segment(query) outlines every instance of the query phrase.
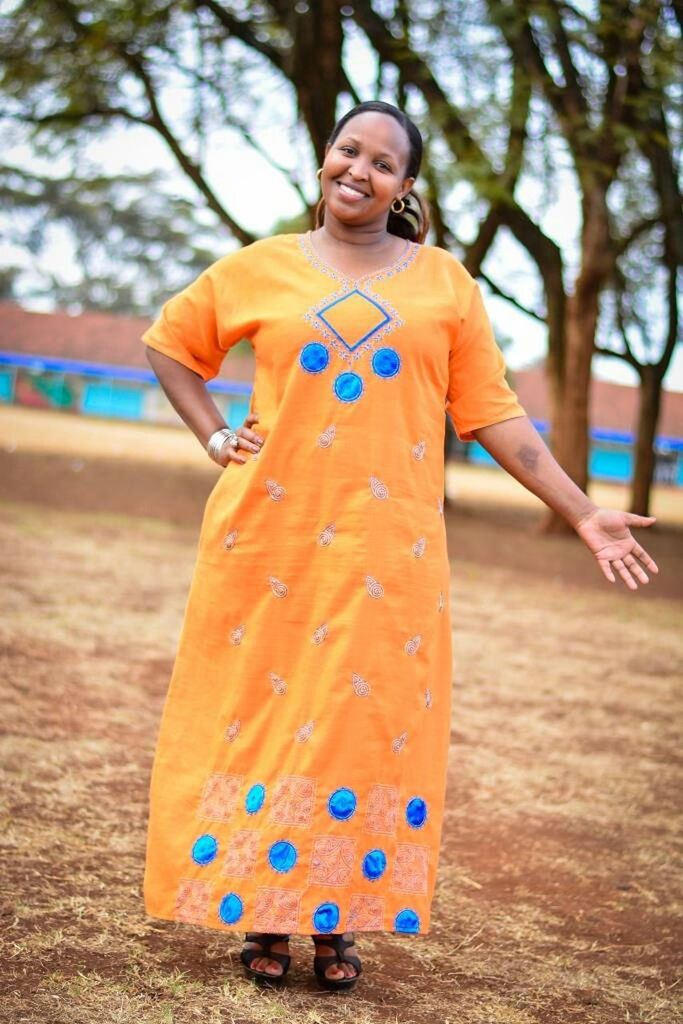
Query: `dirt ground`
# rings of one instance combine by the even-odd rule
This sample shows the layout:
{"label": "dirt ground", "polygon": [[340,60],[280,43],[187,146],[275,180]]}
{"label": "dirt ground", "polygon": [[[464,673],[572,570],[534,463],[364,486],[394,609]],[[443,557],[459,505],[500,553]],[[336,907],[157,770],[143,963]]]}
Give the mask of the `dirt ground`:
{"label": "dirt ground", "polygon": [[[643,539],[660,565],[661,576],[635,595],[606,584],[575,538],[537,536],[538,504],[498,471],[449,468],[448,527],[454,621],[454,698],[447,806],[432,928],[428,936],[359,935],[364,973],[353,995],[341,997],[319,991],[312,978],[310,941],[295,936],[289,984],[282,993],[261,993],[240,972],[239,936],[147,919],[141,897],[148,784],[155,739],[189,582],[201,510],[216,473],[186,435],[171,429],[103,426],[49,414],[6,409],[0,417],[0,523],[2,611],[0,622],[1,775],[0,1020],[3,1024],[191,1024],[284,1022],[371,1024],[672,1024],[683,1019],[681,843],[681,612],[683,608],[683,500],[664,488],[655,497],[659,525]],[[599,501],[623,504],[621,488],[602,488]]]}

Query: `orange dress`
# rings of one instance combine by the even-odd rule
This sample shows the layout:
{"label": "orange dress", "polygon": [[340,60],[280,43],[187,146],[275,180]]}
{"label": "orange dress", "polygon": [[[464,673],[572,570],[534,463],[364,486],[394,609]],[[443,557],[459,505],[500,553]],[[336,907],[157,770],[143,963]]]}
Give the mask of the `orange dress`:
{"label": "orange dress", "polygon": [[227,350],[245,336],[255,348],[255,376],[250,408],[258,413],[264,448],[241,465],[229,462],[208,499],[179,648],[162,718],[152,777],[144,896],[149,915],[218,929],[303,934],[350,931],[428,932],[439,857],[451,719],[452,660],[448,562],[443,511],[445,410],[463,440],[476,428],[525,414],[504,378],[504,361],[495,344],[477,285],[456,258],[438,248],[408,242],[396,263],[360,279],[350,279],[318,258],[309,234],[264,239],[220,259],[168,303],[142,340],[208,379],[215,377]]}

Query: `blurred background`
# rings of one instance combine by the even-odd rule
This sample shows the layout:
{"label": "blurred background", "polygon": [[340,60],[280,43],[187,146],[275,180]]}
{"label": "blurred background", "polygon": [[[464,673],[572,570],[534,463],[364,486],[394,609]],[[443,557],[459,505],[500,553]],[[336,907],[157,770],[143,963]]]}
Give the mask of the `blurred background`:
{"label": "blurred background", "polygon": [[[218,472],[166,402],[148,367],[140,337],[164,302],[222,254],[271,233],[308,230],[319,195],[315,173],[335,119],[360,100],[380,98],[406,109],[424,134],[425,154],[419,187],[432,206],[431,242],[457,254],[482,287],[514,389],[567,471],[598,502],[659,517],[643,541],[661,565],[661,576],[635,596],[608,587],[567,526],[495,466],[478,444],[459,444],[447,425],[447,523],[453,578],[455,645],[452,773],[434,932],[411,946],[393,936],[363,937],[373,971],[355,1005],[338,1009],[339,1021],[456,1021],[460,1024],[672,1023],[680,1007],[681,897],[674,845],[680,802],[681,591],[683,587],[683,358],[680,344],[682,67],[683,8],[678,0],[400,0],[265,2],[196,0],[5,0],[0,6],[0,527],[5,604],[0,630],[4,674],[7,878],[5,959],[11,992],[0,1021],[140,1021],[320,1019],[301,989],[270,1015],[231,969],[226,937],[146,921],[140,900],[148,771],[192,566],[202,508]],[[253,354],[246,340],[232,349],[210,390],[233,427],[245,418],[253,376]]]}

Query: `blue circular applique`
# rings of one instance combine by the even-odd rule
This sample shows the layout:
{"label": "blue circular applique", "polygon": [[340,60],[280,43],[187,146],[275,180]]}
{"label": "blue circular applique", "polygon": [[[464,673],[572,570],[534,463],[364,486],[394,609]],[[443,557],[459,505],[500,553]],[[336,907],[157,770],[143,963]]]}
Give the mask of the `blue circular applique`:
{"label": "blue circular applique", "polygon": [[221,920],[227,924],[232,924],[238,921],[243,915],[243,903],[240,897],[236,893],[232,892],[223,897],[220,903],[218,912]]}
{"label": "blue circular applique", "polygon": [[387,863],[387,859],[385,853],[380,849],[375,849],[368,852],[365,856],[362,863],[362,870],[365,877],[373,881],[379,879],[385,871]]}
{"label": "blue circular applique", "polygon": [[352,402],[358,399],[362,393],[363,389],[363,382],[361,377],[357,374],[349,371],[339,374],[334,381],[334,390],[336,395],[341,401],[348,402]]}
{"label": "blue circular applique", "polygon": [[330,814],[335,818],[339,820],[346,820],[352,816],[356,809],[357,802],[355,793],[350,789],[345,786],[334,791],[329,798],[328,803],[328,809]]}
{"label": "blue circular applique", "polygon": [[254,814],[260,810],[264,803],[266,790],[264,784],[258,783],[251,786],[245,798],[245,808],[248,814]]}
{"label": "blue circular applique", "polygon": [[395,918],[395,931],[407,933],[419,933],[420,923],[418,914],[409,907],[400,911]]}
{"label": "blue circular applique", "polygon": [[398,353],[392,348],[386,347],[380,349],[375,352],[372,358],[372,368],[377,375],[384,378],[389,378],[395,376],[398,372],[400,368],[400,358]]}
{"label": "blue circular applique", "polygon": [[406,807],[406,818],[408,825],[414,828],[419,828],[423,826],[427,818],[427,806],[426,801],[422,798],[417,796],[410,799]]}
{"label": "blue circular applique", "polygon": [[281,840],[274,843],[270,848],[268,856],[269,861],[272,867],[276,870],[283,873],[288,871],[295,865],[297,858],[297,852],[292,842]]}
{"label": "blue circular applique", "polygon": [[339,908],[336,903],[326,902],[321,904],[316,908],[312,919],[317,933],[333,932],[338,923],[340,918]]}
{"label": "blue circular applique", "polygon": [[205,865],[213,861],[217,855],[218,847],[218,843],[214,836],[209,834],[205,834],[196,839],[192,847],[191,854],[193,860],[200,865]]}
{"label": "blue circular applique", "polygon": [[318,342],[312,342],[305,345],[301,351],[300,356],[300,364],[308,373],[320,373],[326,368],[329,362],[329,352],[326,346]]}

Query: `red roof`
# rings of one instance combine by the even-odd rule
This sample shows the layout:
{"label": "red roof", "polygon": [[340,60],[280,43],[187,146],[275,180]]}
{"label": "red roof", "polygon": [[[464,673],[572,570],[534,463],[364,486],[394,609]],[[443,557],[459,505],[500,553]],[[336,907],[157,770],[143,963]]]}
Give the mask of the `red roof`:
{"label": "red roof", "polygon": [[[75,359],[125,367],[149,369],[140,337],[152,320],[99,312],[86,312],[78,315],[30,312],[10,301],[0,301],[0,350],[28,355]],[[638,388],[593,379],[591,383],[590,410],[592,427],[632,433],[637,424]],[[546,422],[549,416],[548,387],[543,366],[512,372],[513,382],[522,404],[532,418]],[[663,391],[658,435],[683,439],[683,393]],[[247,346],[241,346],[226,357],[219,377],[249,382],[254,376],[254,352]]]}

